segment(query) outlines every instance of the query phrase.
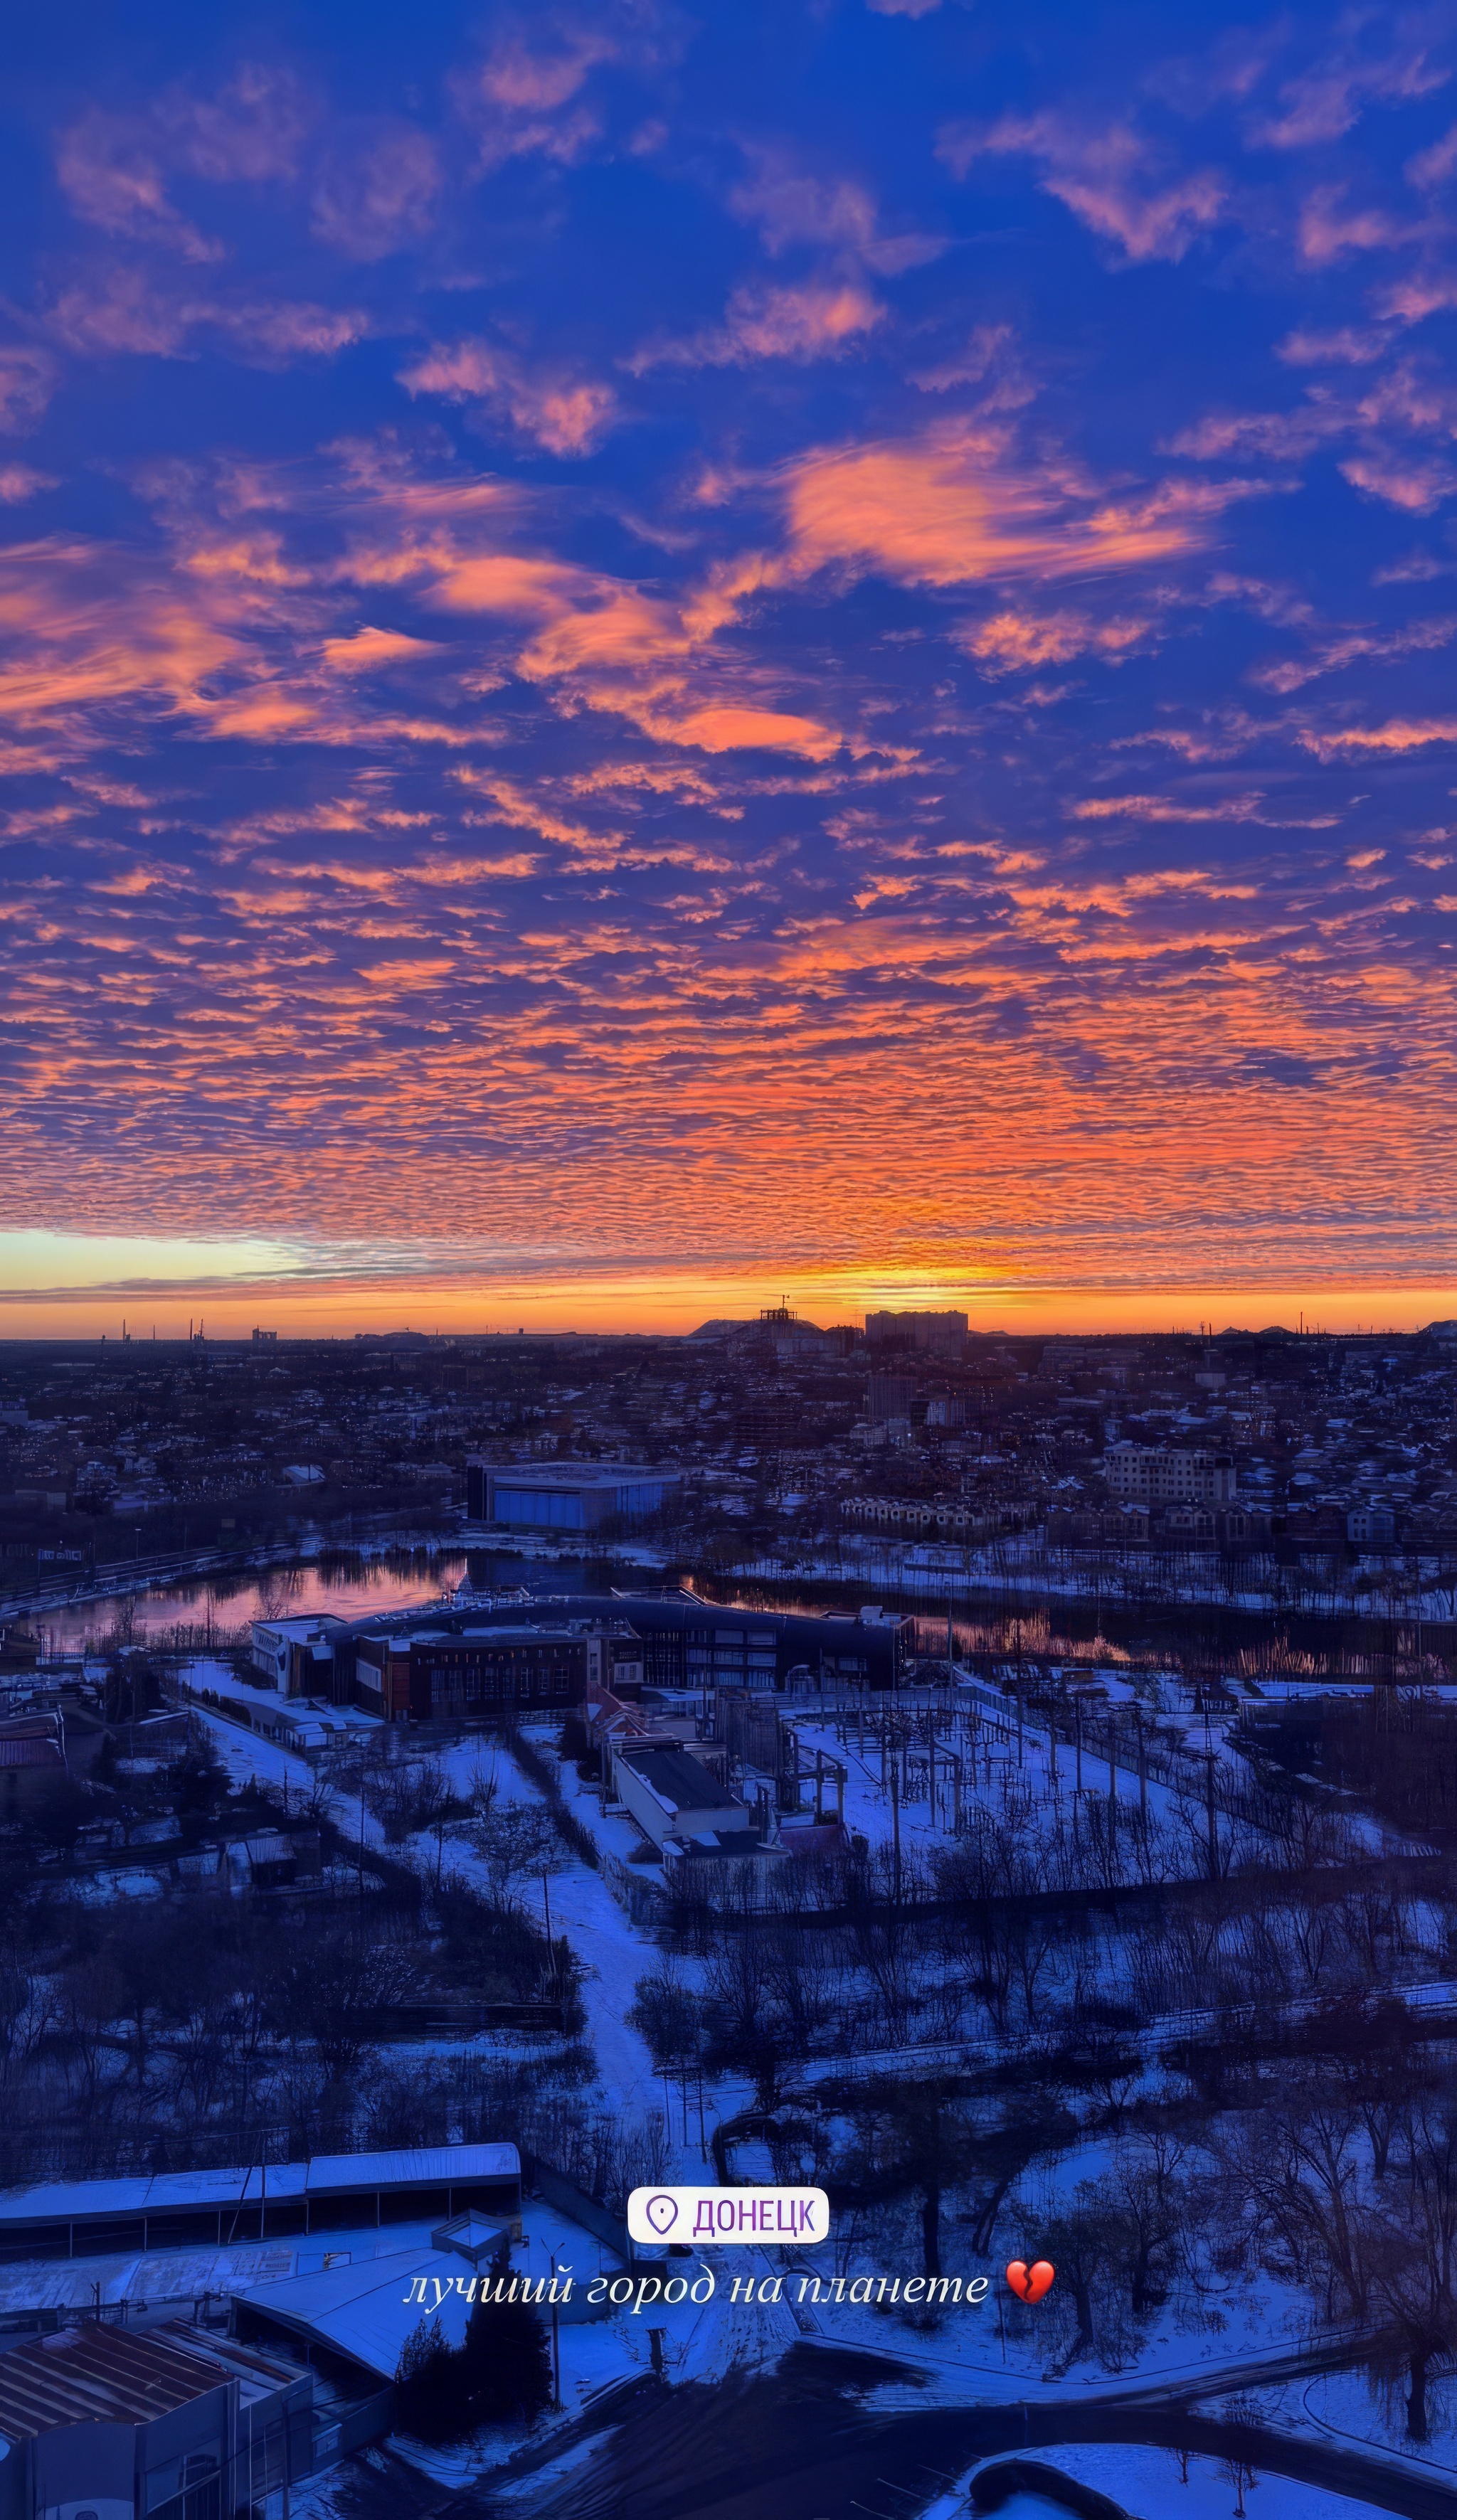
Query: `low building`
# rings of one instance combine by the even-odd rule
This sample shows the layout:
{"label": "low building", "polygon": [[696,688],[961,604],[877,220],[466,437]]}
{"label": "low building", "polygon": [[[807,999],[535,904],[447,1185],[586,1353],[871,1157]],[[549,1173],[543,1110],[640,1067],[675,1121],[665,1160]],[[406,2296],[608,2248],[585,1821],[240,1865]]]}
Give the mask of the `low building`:
{"label": "low building", "polygon": [[229,2520],[283,2490],[308,2476],[314,2465],[312,2374],[210,2338],[196,2329],[169,2322],[139,2332],[90,2319],[0,2356],[0,2520]]}
{"label": "low building", "polygon": [[680,1479],[675,1471],[614,1463],[603,1464],[499,1465],[473,1457],[467,1462],[467,1516],[473,1522],[520,1530],[586,1533],[614,1525],[641,1523],[660,1513]]}
{"label": "low building", "polygon": [[840,1508],[842,1519],[848,1523],[893,1530],[899,1533],[935,1534],[965,1539],[980,1537],[996,1526],[984,1516],[977,1514],[965,1501],[881,1498],[843,1499]]}
{"label": "low building", "polygon": [[515,2225],[521,2216],[522,2167],[515,2144],[486,2143],[312,2158],[293,2163],[37,2184],[0,2191],[0,2264],[181,2247],[224,2248],[250,2240],[424,2221],[472,2208]]}
{"label": "low building", "polygon": [[25,1713],[0,1723],[0,1822],[32,1792],[45,1791],[68,1771],[64,1716],[59,1709]]}
{"label": "low building", "polygon": [[751,1816],[704,1763],[684,1750],[623,1742],[618,1745],[613,1759],[614,1785],[617,1796],[647,1839],[660,1850],[667,1839],[702,1839],[751,1835]]}

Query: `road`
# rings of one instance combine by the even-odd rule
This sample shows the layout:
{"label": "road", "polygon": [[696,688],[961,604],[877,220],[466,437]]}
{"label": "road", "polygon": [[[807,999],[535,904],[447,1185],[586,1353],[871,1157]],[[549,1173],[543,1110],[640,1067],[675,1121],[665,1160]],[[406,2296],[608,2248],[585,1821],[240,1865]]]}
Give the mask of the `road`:
{"label": "road", "polygon": [[476,2489],[428,2493],[401,2463],[354,2475],[334,2505],[348,2520],[910,2520],[979,2459],[1076,2441],[1141,2444],[1227,2458],[1237,2451],[1256,2468],[1373,2503],[1407,2520],[1457,2520],[1457,2494],[1437,2470],[1426,2475],[1372,2454],[1278,2433],[1256,2424],[1237,2427],[1177,2402],[1134,2404],[1048,2394],[1039,2403],[915,2407],[916,2370],[874,2356],[802,2345],[791,2349],[774,2371],[672,2388],[640,2384],[606,2416],[589,2415]]}

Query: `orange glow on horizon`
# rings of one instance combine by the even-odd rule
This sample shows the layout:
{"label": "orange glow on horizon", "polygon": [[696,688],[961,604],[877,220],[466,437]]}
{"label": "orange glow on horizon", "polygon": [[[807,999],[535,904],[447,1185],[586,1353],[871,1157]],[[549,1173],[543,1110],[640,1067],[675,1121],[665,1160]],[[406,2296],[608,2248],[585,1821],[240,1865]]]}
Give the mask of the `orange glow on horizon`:
{"label": "orange glow on horizon", "polygon": [[751,1320],[783,1300],[806,1322],[862,1326],[867,1310],[965,1310],[971,1329],[1016,1335],[1193,1333],[1201,1328],[1259,1329],[1275,1326],[1337,1333],[1408,1331],[1457,1315],[1457,1285],[1283,1283],[1120,1287],[905,1282],[849,1276],[797,1277],[791,1272],[774,1279],[671,1276],[520,1280],[464,1284],[419,1280],[316,1282],[304,1287],[191,1287],[0,1299],[0,1339],[119,1338],[124,1316],[134,1342],[182,1338],[201,1319],[213,1338],[247,1338],[254,1326],[275,1329],[284,1337],[351,1337],[355,1332],[409,1328],[449,1336],[491,1333],[686,1334],[709,1319]]}

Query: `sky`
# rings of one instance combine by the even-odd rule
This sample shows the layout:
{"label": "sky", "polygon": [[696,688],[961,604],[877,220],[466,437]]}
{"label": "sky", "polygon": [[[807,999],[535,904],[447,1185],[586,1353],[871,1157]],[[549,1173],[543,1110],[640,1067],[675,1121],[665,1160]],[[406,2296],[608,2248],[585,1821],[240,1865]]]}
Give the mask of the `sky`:
{"label": "sky", "polygon": [[678,1328],[784,1298],[822,1321],[882,1304],[958,1304],[988,1327],[1412,1322],[1457,1313],[1451,1110],[1457,883],[1457,8],[1241,10],[905,0],[595,0],[576,10],[142,4],[12,21],[0,119],[0,1334],[146,1327]]}

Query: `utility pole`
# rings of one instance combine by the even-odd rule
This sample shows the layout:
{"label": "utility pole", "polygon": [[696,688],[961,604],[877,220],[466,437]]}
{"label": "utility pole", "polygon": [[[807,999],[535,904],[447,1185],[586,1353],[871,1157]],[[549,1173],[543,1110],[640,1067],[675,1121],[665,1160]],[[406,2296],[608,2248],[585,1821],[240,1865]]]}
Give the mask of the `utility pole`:
{"label": "utility pole", "polygon": [[901,1880],[901,1853],[898,1774],[893,1760],[890,1766],[890,1788],[892,1819],[893,1852],[892,1889],[893,1903],[898,1910],[900,1902]]}

